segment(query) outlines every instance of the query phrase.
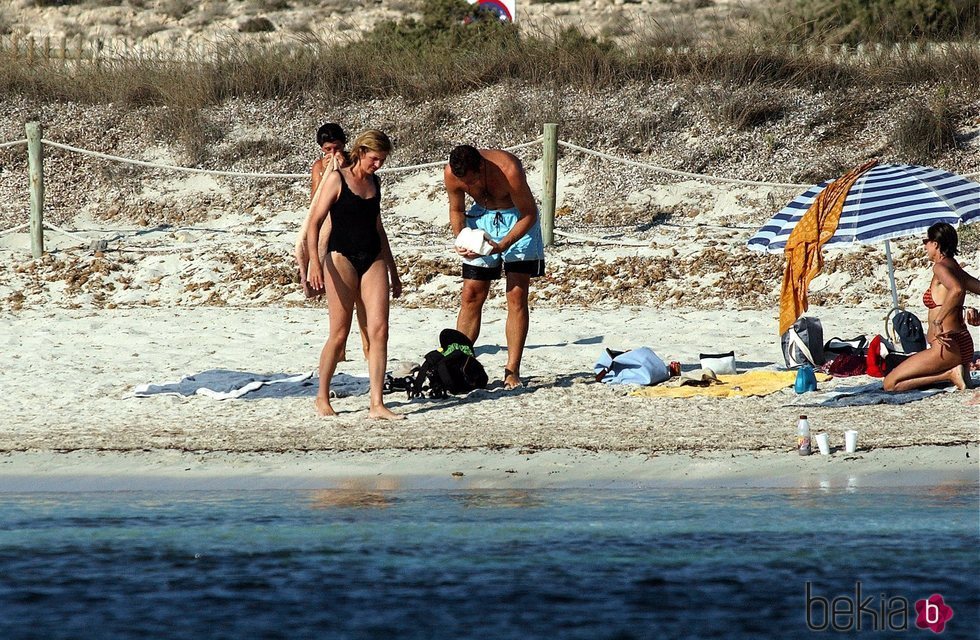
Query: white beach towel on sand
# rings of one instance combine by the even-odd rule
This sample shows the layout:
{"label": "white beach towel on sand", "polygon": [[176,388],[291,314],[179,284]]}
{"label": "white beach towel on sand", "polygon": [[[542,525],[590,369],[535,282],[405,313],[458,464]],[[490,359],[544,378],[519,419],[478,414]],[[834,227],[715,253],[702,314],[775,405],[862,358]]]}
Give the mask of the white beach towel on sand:
{"label": "white beach towel on sand", "polygon": [[[137,397],[147,397],[153,395],[171,395],[181,397],[201,395],[218,400],[237,399],[245,396],[249,399],[299,397],[315,397],[319,382],[315,371],[299,374],[258,374],[249,372],[215,369],[188,376],[176,382],[157,384],[143,384],[135,387],[133,395]],[[369,390],[369,378],[340,373],[335,374],[331,382],[331,397],[345,397],[364,394]]]}
{"label": "white beach towel on sand", "polygon": [[839,407],[862,406],[880,404],[903,404],[923,399],[939,393],[956,390],[952,387],[947,388],[916,390],[898,393],[884,391],[881,380],[867,384],[845,387],[819,392],[813,392],[801,396],[790,406],[812,406]]}

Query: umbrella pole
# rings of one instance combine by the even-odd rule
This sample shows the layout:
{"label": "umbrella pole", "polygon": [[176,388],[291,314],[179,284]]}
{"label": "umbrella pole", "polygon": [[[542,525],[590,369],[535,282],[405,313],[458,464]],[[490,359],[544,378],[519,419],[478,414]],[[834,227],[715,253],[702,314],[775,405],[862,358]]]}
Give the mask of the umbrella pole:
{"label": "umbrella pole", "polygon": [[885,240],[885,248],[887,265],[893,303],[893,308],[899,308],[896,284],[894,274],[894,270],[889,240]]}

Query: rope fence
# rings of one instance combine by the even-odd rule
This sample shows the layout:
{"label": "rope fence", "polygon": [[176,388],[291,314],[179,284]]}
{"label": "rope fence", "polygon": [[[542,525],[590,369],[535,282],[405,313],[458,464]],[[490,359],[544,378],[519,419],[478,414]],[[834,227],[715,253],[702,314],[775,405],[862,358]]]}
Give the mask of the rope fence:
{"label": "rope fence", "polygon": [[235,177],[286,179],[296,179],[309,177],[309,173],[283,174],[277,173],[241,172],[203,169],[178,166],[132,159],[90,150],[48,140],[42,139],[42,143],[49,146],[85,156],[94,157],[106,160],[132,165],[177,172]]}
{"label": "rope fence", "polygon": [[653,243],[649,242],[622,240],[607,238],[600,238],[565,232],[556,229],[553,231],[554,235],[570,240],[585,243],[647,248],[653,247]]}
{"label": "rope fence", "polygon": [[[545,134],[527,142],[502,148],[507,151],[516,151],[542,145],[544,153],[543,162],[542,229],[546,245],[551,243],[554,235],[573,241],[641,247],[650,247],[649,242],[597,238],[555,230],[554,225],[557,151],[559,147],[585,155],[657,173],[707,182],[756,187],[799,190],[808,188],[813,185],[738,179],[684,171],[637,161],[586,148],[557,138],[556,124],[545,124]],[[139,160],[91,150],[42,138],[39,123],[27,123],[28,138],[0,143],[0,149],[27,144],[31,176],[31,221],[0,232],[0,237],[30,227],[34,257],[39,257],[43,250],[43,228],[85,242],[89,240],[77,235],[78,231],[69,231],[43,221],[41,214],[43,207],[43,177],[40,148],[43,145],[84,156],[157,170],[238,178],[252,178],[294,180],[309,178],[309,173],[248,172],[196,168]],[[442,160],[380,169],[379,173],[392,174],[444,167],[446,162]],[[960,175],[969,178],[980,176],[980,172]],[[84,233],[104,233],[104,231],[80,231]]]}
{"label": "rope fence", "polygon": [[750,186],[805,189],[813,185],[803,184],[781,183],[736,179],[681,171],[635,161],[615,156],[583,147],[563,141],[558,141],[559,146],[604,159],[626,165],[680,177],[685,177],[710,182],[717,182]]}
{"label": "rope fence", "polygon": [[0,231],[0,237],[22,230],[28,227],[30,223],[24,223],[2,231]]}
{"label": "rope fence", "polygon": [[[177,172],[244,178],[287,179],[291,180],[308,178],[310,173],[284,173],[244,172],[195,168],[144,161],[103,153],[45,139],[40,140],[45,145],[86,156],[132,165]],[[436,161],[426,163],[379,169],[378,173],[404,173],[428,168],[441,167],[445,166],[446,161]],[[540,137],[532,141],[503,149],[509,151],[523,149],[540,143]]]}
{"label": "rope fence", "polygon": [[[83,148],[42,138],[38,138],[39,144],[88,157],[129,165],[158,170],[182,173],[199,174],[237,178],[255,178],[293,180],[308,178],[309,173],[288,173],[248,172],[206,169],[139,160]],[[45,229],[80,241],[84,247],[90,240],[78,235],[79,231],[70,231],[44,221],[34,224],[33,200],[43,200],[43,180],[39,171],[35,177],[32,171],[32,222],[26,223],[1,231],[0,237],[23,230],[28,227],[32,227],[32,251],[37,258],[43,251],[43,233]],[[424,169],[445,167],[446,162],[441,160],[432,162],[384,168],[378,171],[385,174],[406,173]],[[539,136],[533,140],[503,148],[508,151],[517,151],[540,144],[543,139]],[[0,149],[26,144],[30,147],[30,139],[22,139],[0,144]],[[104,233],[104,231],[88,230],[80,233]]]}

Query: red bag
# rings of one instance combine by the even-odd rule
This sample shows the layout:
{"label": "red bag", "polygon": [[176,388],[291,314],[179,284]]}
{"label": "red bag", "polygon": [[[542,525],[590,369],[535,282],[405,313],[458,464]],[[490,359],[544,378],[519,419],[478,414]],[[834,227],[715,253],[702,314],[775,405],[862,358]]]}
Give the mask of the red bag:
{"label": "red bag", "polygon": [[832,360],[827,368],[827,372],[834,377],[847,377],[859,375],[863,375],[867,373],[867,361],[866,357],[855,353],[841,353]]}
{"label": "red bag", "polygon": [[885,374],[884,358],[882,354],[882,336],[876,335],[869,344],[866,361],[867,365],[867,374],[879,378],[883,378]]}
{"label": "red bag", "polygon": [[875,377],[882,378],[888,373],[895,368],[911,355],[895,351],[892,344],[881,336],[877,334],[869,344],[866,361],[867,374]]}

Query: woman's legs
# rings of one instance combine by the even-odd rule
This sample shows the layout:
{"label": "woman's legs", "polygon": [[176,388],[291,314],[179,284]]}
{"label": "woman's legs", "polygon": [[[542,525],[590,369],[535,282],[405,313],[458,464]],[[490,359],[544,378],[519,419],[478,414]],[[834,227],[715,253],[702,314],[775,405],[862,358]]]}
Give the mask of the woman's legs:
{"label": "woman's legs", "polygon": [[370,409],[369,414],[372,418],[385,419],[403,419],[404,416],[393,413],[383,404],[383,387],[387,358],[389,319],[390,287],[387,267],[382,259],[375,261],[361,278],[360,285],[360,293],[367,320],[367,334],[370,345],[368,356],[368,366],[370,382]]}
{"label": "woman's legs", "polygon": [[901,392],[939,384],[953,384],[961,390],[966,387],[959,351],[954,348],[942,347],[938,342],[934,342],[930,348],[912,355],[887,375],[884,380],[884,390]]}
{"label": "woman's legs", "polygon": [[354,302],[358,285],[357,273],[347,259],[338,253],[327,253],[324,260],[325,284],[329,318],[329,335],[320,355],[319,366],[319,388],[315,403],[318,414],[326,416],[337,415],[330,403],[329,395],[331,379],[344,348],[350,329]]}
{"label": "woman's legs", "polygon": [[[369,353],[369,346],[370,342],[368,336],[366,312],[359,291],[355,291],[354,310],[357,318],[364,356],[368,361]],[[345,340],[338,357],[338,362],[345,362],[348,360],[346,352],[346,340]]]}
{"label": "woman's legs", "polygon": [[[369,339],[368,335],[366,313],[358,291],[354,305],[354,310],[357,318],[362,345],[362,349],[364,354],[365,360],[368,360],[369,354]],[[339,357],[339,361],[345,362],[348,360],[346,352],[346,340]]]}
{"label": "woman's legs", "polygon": [[369,350],[370,342],[367,325],[367,315],[365,310],[363,301],[361,298],[360,291],[358,291],[355,303],[355,308],[361,339],[364,356],[366,361],[369,360]]}

